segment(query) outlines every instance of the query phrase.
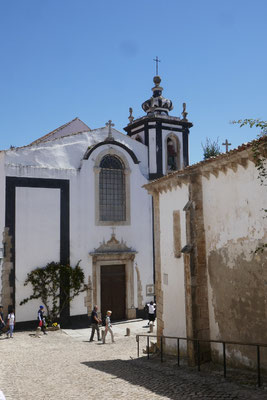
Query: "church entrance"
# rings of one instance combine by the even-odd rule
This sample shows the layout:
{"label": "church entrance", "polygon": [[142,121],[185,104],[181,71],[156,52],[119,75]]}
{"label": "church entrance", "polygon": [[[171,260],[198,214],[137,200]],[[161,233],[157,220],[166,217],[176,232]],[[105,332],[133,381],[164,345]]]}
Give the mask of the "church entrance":
{"label": "church entrance", "polygon": [[125,264],[119,265],[101,265],[101,310],[102,316],[105,316],[107,310],[112,310],[112,321],[118,320],[125,319],[126,315],[126,289],[125,268]]}

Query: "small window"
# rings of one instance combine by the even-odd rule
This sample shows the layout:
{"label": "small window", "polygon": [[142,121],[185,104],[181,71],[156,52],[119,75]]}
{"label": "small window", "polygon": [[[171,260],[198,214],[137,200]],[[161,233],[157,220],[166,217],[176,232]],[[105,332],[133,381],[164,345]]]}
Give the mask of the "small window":
{"label": "small window", "polygon": [[125,176],[124,165],[118,157],[107,155],[101,161],[100,165],[99,190],[99,195],[100,221],[125,221],[126,217],[125,194]]}
{"label": "small window", "polygon": [[174,171],[179,169],[180,168],[179,161],[179,143],[178,139],[172,136],[167,138],[167,170],[170,171]]}

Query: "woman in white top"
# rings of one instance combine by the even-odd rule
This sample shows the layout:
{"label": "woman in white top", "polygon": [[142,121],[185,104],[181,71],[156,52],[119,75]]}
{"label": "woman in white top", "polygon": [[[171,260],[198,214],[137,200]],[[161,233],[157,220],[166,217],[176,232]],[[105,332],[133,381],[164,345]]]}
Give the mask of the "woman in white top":
{"label": "woman in white top", "polygon": [[113,332],[111,328],[112,327],[110,319],[110,317],[112,313],[113,312],[109,310],[108,312],[107,310],[107,314],[105,320],[105,329],[103,337],[103,344],[105,344],[105,339],[108,332],[111,334],[112,343],[116,342],[114,341],[114,337]]}

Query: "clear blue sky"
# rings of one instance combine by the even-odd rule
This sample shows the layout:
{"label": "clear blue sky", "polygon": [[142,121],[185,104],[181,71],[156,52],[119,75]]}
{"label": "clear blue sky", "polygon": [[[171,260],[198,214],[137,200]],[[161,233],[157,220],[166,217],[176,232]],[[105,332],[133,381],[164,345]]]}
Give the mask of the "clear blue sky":
{"label": "clear blue sky", "polygon": [[267,50],[267,0],[226,0],[222,1],[206,0],[134,0],[91,1],[87,0],[14,0],[0,2],[0,39],[1,47],[0,81],[1,149],[24,145],[78,116],[93,129],[103,126],[110,118],[120,132],[128,122],[128,108],[133,106],[133,116],[138,117],[144,114],[140,104],[151,96],[152,79],[155,74],[154,58],[158,55],[161,60],[159,71],[164,89],[163,95],[173,101],[174,108],[170,115],[179,116],[182,110],[182,103],[187,102],[188,119],[194,123],[190,136],[190,158],[192,163],[202,159],[201,143],[208,137],[221,143],[227,138],[235,147],[256,137],[258,131],[230,125],[229,121],[246,117],[267,119]]}

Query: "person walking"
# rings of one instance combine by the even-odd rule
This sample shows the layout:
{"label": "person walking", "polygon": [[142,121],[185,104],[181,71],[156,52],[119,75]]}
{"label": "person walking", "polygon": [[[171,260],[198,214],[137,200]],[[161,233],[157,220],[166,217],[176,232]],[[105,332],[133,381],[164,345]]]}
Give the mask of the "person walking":
{"label": "person walking", "polygon": [[2,330],[5,326],[4,318],[3,313],[3,307],[4,306],[0,305],[0,335],[2,334]]}
{"label": "person walking", "polygon": [[112,328],[111,321],[110,322],[110,317],[112,313],[112,311],[108,310],[106,315],[105,322],[105,330],[103,336],[103,344],[105,344],[105,342],[106,336],[108,332],[111,334],[112,343],[115,343],[114,338],[113,332],[111,328]]}
{"label": "person walking", "polygon": [[15,309],[11,308],[7,318],[8,322],[7,323],[8,325],[7,338],[13,338],[13,334],[15,322],[15,317],[14,310]]}
{"label": "person walking", "polygon": [[154,302],[153,301],[150,301],[149,305],[148,303],[148,317],[149,321],[148,324],[149,326],[152,321],[153,325],[154,327],[155,316],[156,306]]}
{"label": "person walking", "polygon": [[44,314],[44,308],[41,304],[40,307],[38,311],[38,318],[39,324],[38,322],[38,327],[41,327],[42,332],[46,335],[47,334],[46,330]]}
{"label": "person walking", "polygon": [[99,325],[101,323],[101,319],[98,316],[98,307],[99,306],[95,305],[92,311],[91,316],[91,325],[92,329],[90,338],[89,342],[95,341],[93,340],[94,336],[96,330],[97,332],[97,336],[99,341],[101,340],[100,336]]}

